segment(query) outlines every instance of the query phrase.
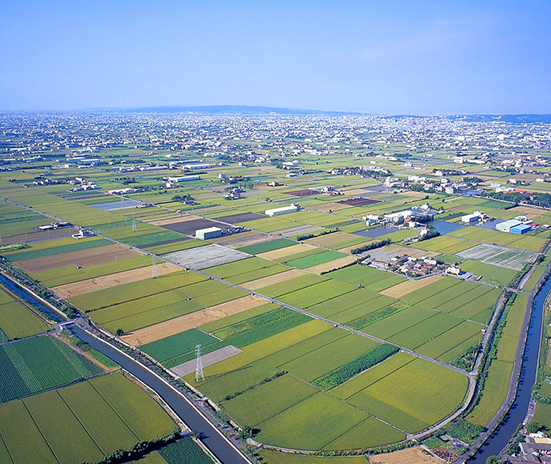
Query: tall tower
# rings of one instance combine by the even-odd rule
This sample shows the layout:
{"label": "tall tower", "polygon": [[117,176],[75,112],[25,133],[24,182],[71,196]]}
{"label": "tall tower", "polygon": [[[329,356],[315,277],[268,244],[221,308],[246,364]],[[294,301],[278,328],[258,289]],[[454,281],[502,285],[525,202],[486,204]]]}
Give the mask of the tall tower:
{"label": "tall tower", "polygon": [[132,232],[136,232],[137,230],[137,226],[135,220],[134,213],[132,216]]}
{"label": "tall tower", "polygon": [[155,260],[155,256],[153,254],[152,259],[152,278],[154,279],[158,277]]}
{"label": "tall tower", "polygon": [[204,377],[202,361],[201,354],[202,349],[202,345],[198,344],[195,349],[196,353],[197,362],[196,363],[196,367],[195,380],[197,384],[199,381],[199,377],[204,383]]}

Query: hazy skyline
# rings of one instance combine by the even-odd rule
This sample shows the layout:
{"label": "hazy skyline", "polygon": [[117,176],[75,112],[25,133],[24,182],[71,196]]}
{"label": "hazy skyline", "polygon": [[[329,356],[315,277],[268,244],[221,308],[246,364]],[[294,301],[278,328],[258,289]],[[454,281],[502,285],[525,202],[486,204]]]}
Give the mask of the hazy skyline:
{"label": "hazy skyline", "polygon": [[140,107],[170,105],[247,105],[392,114],[515,113],[551,113],[551,41],[548,30],[551,2],[541,1],[528,2],[483,0],[458,2],[389,0],[385,2],[343,1],[260,2],[243,0],[190,2],[99,1],[85,2],[56,0],[32,1],[5,2],[0,23],[0,110],[65,110],[106,107]]}

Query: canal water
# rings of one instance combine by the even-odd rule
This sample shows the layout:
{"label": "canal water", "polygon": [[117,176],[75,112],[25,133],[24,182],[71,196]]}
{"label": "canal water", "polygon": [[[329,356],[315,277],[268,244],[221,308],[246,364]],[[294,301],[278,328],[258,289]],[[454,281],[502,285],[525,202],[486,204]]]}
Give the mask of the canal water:
{"label": "canal water", "polygon": [[45,305],[30,294],[22,287],[4,276],[5,275],[0,274],[0,284],[15,294],[35,308],[39,310],[44,314],[48,316],[48,318],[58,323],[63,322],[63,319],[59,315],[52,311],[49,307]]}
{"label": "canal water", "polygon": [[487,440],[476,455],[467,462],[471,464],[485,464],[488,457],[499,454],[506,446],[518,427],[524,420],[527,413],[531,396],[531,389],[536,379],[542,331],[544,307],[544,302],[551,289],[551,278],[548,278],[535,297],[533,302],[533,306],[521,371],[518,390],[513,405],[500,426]]}

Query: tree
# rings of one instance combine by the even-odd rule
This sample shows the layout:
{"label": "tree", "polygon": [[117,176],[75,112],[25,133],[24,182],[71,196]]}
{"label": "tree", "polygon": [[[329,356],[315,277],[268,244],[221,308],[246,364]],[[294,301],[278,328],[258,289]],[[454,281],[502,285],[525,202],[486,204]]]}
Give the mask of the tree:
{"label": "tree", "polygon": [[249,426],[243,426],[242,430],[239,432],[238,437],[244,439],[252,438],[253,434],[253,429]]}
{"label": "tree", "polygon": [[531,421],[527,426],[526,428],[529,434],[530,433],[536,433],[540,431],[542,431],[546,429],[546,426],[543,425],[538,422],[534,421]]}
{"label": "tree", "polygon": [[495,456],[491,456],[486,460],[486,464],[502,464],[502,460]]}
{"label": "tree", "polygon": [[125,332],[124,331],[122,328],[118,328],[116,331],[116,335],[120,337],[120,336],[124,335]]}

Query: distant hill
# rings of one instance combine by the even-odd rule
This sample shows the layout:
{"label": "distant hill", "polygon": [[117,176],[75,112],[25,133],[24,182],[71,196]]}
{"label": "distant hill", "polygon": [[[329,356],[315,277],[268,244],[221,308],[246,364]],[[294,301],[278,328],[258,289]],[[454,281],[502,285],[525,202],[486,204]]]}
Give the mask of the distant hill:
{"label": "distant hill", "polygon": [[278,108],[258,106],[219,105],[212,106],[167,106],[149,107],[125,109],[124,112],[137,113],[178,113],[211,114],[252,115],[267,115],[271,114],[286,115],[344,115],[359,114],[361,113],[347,112],[327,111],[298,109]]}

